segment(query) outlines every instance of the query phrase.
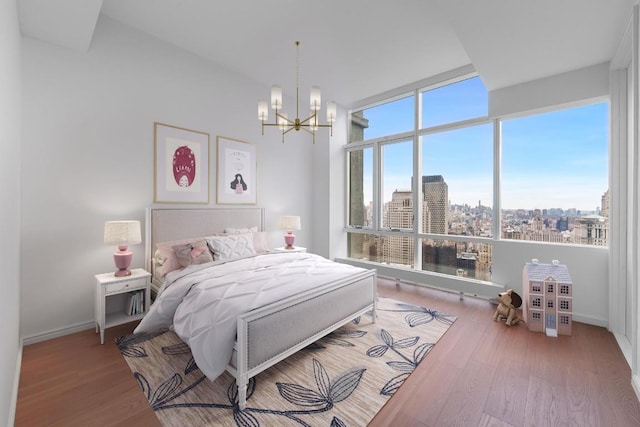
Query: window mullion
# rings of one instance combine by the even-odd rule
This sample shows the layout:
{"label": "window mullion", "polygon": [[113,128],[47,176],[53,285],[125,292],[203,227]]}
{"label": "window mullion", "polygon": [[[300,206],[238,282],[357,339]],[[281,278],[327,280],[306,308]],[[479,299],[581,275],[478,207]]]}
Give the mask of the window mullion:
{"label": "window mullion", "polygon": [[501,134],[501,121],[498,119],[494,119],[493,134],[493,147],[494,153],[493,164],[494,168],[493,181],[493,221],[492,228],[494,240],[500,240],[501,236],[501,224],[502,220],[501,209],[501,182],[502,178],[501,173],[502,162],[501,149],[502,145]]}
{"label": "window mullion", "polygon": [[381,159],[381,145],[379,141],[374,143],[373,148],[373,189],[372,193],[373,197],[373,212],[372,225],[374,230],[381,231],[382,196],[381,191],[381,172],[382,168]]}
{"label": "window mullion", "polygon": [[414,260],[414,269],[422,269],[422,248],[421,239],[418,238],[419,233],[424,231],[421,228],[422,211],[423,207],[422,198],[422,191],[420,187],[422,172],[422,146],[420,142],[419,131],[421,127],[422,107],[421,95],[419,90],[416,90],[414,96],[415,102],[414,115],[413,156],[413,178],[412,182],[413,210],[413,223]]}

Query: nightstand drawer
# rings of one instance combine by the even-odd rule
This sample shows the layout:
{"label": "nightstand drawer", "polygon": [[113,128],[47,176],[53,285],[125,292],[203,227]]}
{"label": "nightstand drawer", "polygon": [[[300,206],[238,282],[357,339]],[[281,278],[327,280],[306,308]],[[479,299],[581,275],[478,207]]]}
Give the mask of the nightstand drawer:
{"label": "nightstand drawer", "polygon": [[134,280],[112,283],[105,285],[105,295],[127,291],[137,289],[145,288],[146,284],[146,279],[144,280]]}

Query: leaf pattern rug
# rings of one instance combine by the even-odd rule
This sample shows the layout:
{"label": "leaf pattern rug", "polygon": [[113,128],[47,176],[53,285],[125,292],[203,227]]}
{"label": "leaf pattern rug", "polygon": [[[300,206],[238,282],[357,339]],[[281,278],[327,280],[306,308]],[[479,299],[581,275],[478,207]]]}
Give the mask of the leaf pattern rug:
{"label": "leaf pattern rug", "polygon": [[213,382],[204,376],[195,363],[188,347],[170,329],[151,334],[135,334],[119,338],[116,342],[146,398],[163,426],[240,426],[244,427],[273,426],[365,426],[415,369],[425,358],[438,340],[455,320],[455,316],[385,298],[379,298],[377,323],[372,323],[371,312],[358,318],[251,379],[249,384],[247,406],[244,411],[240,411],[237,402],[237,391],[234,378],[226,372]]}

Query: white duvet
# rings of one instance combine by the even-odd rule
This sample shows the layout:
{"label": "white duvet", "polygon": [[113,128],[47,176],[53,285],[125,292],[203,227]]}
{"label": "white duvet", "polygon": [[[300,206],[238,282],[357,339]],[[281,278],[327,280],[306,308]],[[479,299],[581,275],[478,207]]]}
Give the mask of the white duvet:
{"label": "white duvet", "polygon": [[203,373],[212,380],[222,374],[231,359],[236,333],[238,315],[256,308],[334,280],[346,277],[363,269],[344,264],[336,263],[314,254],[277,252],[229,261],[221,261],[188,267],[181,271],[168,274],[164,288],[134,332],[152,332],[172,325],[178,336],[190,346],[195,361]]}

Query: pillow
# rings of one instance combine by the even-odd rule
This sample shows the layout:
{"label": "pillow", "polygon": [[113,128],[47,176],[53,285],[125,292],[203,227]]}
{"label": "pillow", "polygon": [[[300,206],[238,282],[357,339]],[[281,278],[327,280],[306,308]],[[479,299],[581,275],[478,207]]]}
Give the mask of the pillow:
{"label": "pillow", "polygon": [[268,243],[267,234],[266,232],[259,232],[257,226],[247,228],[225,228],[224,232],[227,235],[232,234],[236,234],[253,233],[253,242],[256,253],[264,253],[270,250]]}
{"label": "pillow", "polygon": [[246,233],[255,232],[259,231],[257,225],[256,227],[244,228],[225,228],[224,233],[229,234],[241,234]]}
{"label": "pillow", "polygon": [[196,237],[198,238],[193,238],[173,241],[159,242],[155,245],[157,249],[156,264],[159,268],[157,272],[154,269],[154,274],[155,274],[162,278],[169,272],[182,268],[173,249],[173,246],[182,245],[199,241],[200,240],[204,240],[204,237]]}
{"label": "pillow", "polygon": [[253,243],[253,233],[243,233],[241,234],[232,234],[224,236],[210,236],[205,238],[206,241],[213,255],[215,261],[238,257],[252,255],[256,254]]}
{"label": "pillow", "polygon": [[270,250],[267,236],[267,232],[253,232],[253,243],[256,253],[264,253]]}
{"label": "pillow", "polygon": [[179,263],[182,267],[186,267],[192,265],[202,264],[214,261],[206,243],[203,239],[196,242],[192,242],[180,245],[172,246],[174,252]]}

